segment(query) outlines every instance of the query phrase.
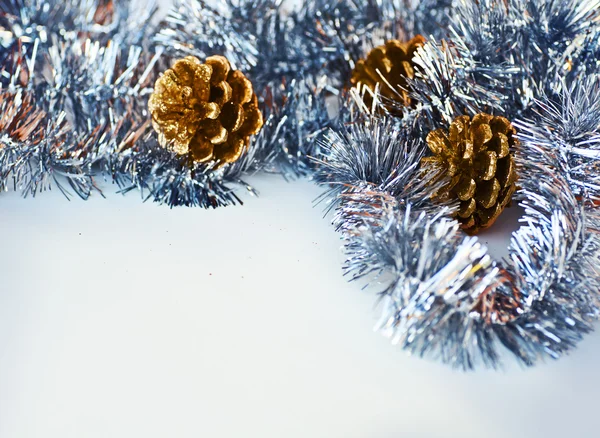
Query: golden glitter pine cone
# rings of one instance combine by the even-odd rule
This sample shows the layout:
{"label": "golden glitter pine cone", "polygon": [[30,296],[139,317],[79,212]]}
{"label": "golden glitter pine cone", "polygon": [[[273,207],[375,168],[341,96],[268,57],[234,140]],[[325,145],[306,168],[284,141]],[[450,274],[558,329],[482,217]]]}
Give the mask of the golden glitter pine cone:
{"label": "golden glitter pine cone", "polygon": [[152,116],[152,122],[160,144],[178,154],[183,155],[189,154],[195,162],[204,162],[217,159],[221,164],[234,162],[240,158],[248,144],[250,136],[257,133],[263,125],[263,120],[252,85],[241,71],[232,70],[228,60],[222,56],[211,56],[203,63],[196,57],[188,56],[176,61],[156,82],[154,91],[149,100],[149,110]]}
{"label": "golden glitter pine cone", "polygon": [[[423,46],[426,41],[423,36],[418,35],[407,42],[402,42],[398,40],[388,40],[385,44],[372,49],[364,60],[359,60],[351,74],[351,81],[352,85],[362,84],[374,92],[378,84],[380,94],[385,98],[383,103],[389,111],[394,112],[394,105],[410,106],[412,102],[408,92],[406,78],[414,78],[415,65],[413,61],[414,54],[419,47]],[[372,102],[370,95],[365,93],[365,102],[369,107]]]}
{"label": "golden glitter pine cone", "polygon": [[469,234],[473,234],[492,225],[503,210],[510,202],[516,188],[517,175],[513,152],[515,147],[519,144],[514,127],[506,118],[481,113],[474,116],[472,121],[469,116],[460,116],[451,123],[449,131],[441,129],[430,132],[427,137],[428,146],[434,156],[423,158],[422,163],[426,166],[431,164],[444,168],[450,178],[450,182],[437,196],[446,199],[460,199],[460,206],[457,216],[462,228]]}

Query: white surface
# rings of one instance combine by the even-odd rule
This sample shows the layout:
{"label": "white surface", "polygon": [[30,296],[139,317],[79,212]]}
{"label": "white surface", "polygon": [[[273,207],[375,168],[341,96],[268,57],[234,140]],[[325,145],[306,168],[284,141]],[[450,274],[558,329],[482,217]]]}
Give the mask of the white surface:
{"label": "white surface", "polygon": [[342,279],[340,241],[319,208],[310,207],[320,190],[309,182],[286,183],[276,176],[251,179],[261,191],[260,199],[245,197],[246,205],[210,211],[183,208],[172,209],[140,202],[136,193],[123,197],[106,190],[108,198],[67,202],[56,190],[26,201],[14,193],[0,194],[0,221],[3,249],[0,259],[0,438],[258,437],[263,438],[339,438],[597,437],[598,369],[600,365],[600,335],[590,335],[570,357],[526,370],[512,365],[504,372],[459,373],[439,364],[409,357],[371,329],[376,319],[374,295]]}

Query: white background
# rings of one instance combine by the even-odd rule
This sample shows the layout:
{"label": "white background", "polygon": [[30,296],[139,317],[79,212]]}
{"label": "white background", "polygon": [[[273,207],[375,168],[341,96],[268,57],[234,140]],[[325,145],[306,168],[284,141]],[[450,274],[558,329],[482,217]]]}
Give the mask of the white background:
{"label": "white background", "polygon": [[381,438],[512,437],[597,437],[600,348],[599,334],[589,336],[571,356],[526,370],[512,364],[504,371],[457,372],[441,364],[409,357],[371,329],[377,317],[374,294],[342,279],[339,237],[312,202],[322,190],[307,181],[287,183],[275,175],[250,179],[261,191],[260,198],[244,197],[245,206],[206,211],[198,208],[170,208],[141,202],[136,192],[123,197],[106,186],[107,200],[96,195],[91,201],[66,201],[57,190],[24,201],[17,193],[0,193],[0,229],[3,233],[0,260],[0,438],[258,437],[262,438],[365,437]]}
{"label": "white background", "polygon": [[[141,202],[137,193],[119,196],[112,185],[104,185],[107,200],[97,195],[87,202],[65,200],[57,190],[25,201],[13,192],[0,194],[0,224],[2,248],[0,255],[0,438],[155,438],[170,437],[344,438],[599,437],[597,414],[600,360],[600,334],[589,335],[571,356],[527,370],[510,364],[505,371],[458,372],[440,364],[409,357],[371,329],[377,318],[374,291],[366,291],[342,278],[340,239],[313,201],[322,191],[308,181],[288,183],[273,175],[249,179],[262,191],[259,199],[244,196],[245,206],[212,210],[173,208]],[[482,239],[493,244],[495,254],[502,254],[519,210],[503,214],[507,223]]]}

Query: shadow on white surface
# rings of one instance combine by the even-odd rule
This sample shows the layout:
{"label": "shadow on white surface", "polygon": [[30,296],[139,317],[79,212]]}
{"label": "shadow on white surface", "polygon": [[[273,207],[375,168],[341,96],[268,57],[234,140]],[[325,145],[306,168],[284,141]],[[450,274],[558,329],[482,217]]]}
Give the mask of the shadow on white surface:
{"label": "shadow on white surface", "polygon": [[58,192],[44,193],[32,202],[12,193],[0,194],[2,240],[0,310],[0,438],[188,437],[385,438],[400,437],[597,437],[596,414],[600,336],[593,334],[568,358],[524,370],[511,364],[504,372],[459,373],[439,364],[408,357],[371,330],[376,318],[374,293],[361,291],[359,285],[348,284],[341,275],[340,240],[319,209],[311,206],[321,189],[306,181],[287,183],[272,175],[252,179],[262,193],[259,199],[245,197],[246,205],[210,211],[184,208],[172,209],[138,201],[135,193],[122,198],[107,188],[107,199],[65,201]]}

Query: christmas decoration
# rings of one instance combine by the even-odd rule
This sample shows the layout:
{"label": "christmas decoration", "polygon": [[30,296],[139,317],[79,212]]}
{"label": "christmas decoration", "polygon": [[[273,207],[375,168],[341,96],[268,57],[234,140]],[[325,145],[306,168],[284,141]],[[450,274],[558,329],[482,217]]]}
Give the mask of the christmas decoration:
{"label": "christmas decoration", "polygon": [[436,195],[443,198],[452,198],[460,200],[460,207],[457,213],[461,226],[468,234],[475,234],[480,230],[491,226],[511,200],[516,188],[517,177],[514,159],[512,152],[518,144],[515,130],[508,120],[502,117],[479,113],[471,120],[469,116],[460,116],[453,121],[448,131],[441,129],[433,131],[427,135],[426,141],[434,156],[423,158],[421,162],[427,172],[427,163],[444,168],[451,182]]}
{"label": "christmas decoration", "polygon": [[194,161],[201,162],[213,160],[224,163],[232,163],[239,159],[249,142],[250,135],[258,133],[263,124],[263,120],[252,85],[242,72],[236,70],[232,71],[228,60],[220,55],[207,58],[204,64],[192,55],[179,60],[156,81],[154,91],[149,100],[149,106],[154,128],[158,133],[161,146],[170,148],[179,155],[189,154]]}
{"label": "christmas decoration", "polygon": [[[309,175],[328,187],[322,199],[333,213],[334,226],[342,233],[347,259],[344,269],[349,278],[379,285],[382,311],[378,329],[413,355],[433,357],[460,368],[499,367],[505,349],[526,365],[567,354],[591,328],[600,314],[600,109],[600,0],[421,0],[304,0],[295,10],[285,11],[282,0],[176,0],[162,20],[153,4],[111,0],[68,1],[0,0],[0,187],[34,195],[53,186],[86,199],[99,191],[98,178],[115,182],[123,193],[138,189],[144,198],[172,206],[217,207],[241,203],[238,188],[255,195],[245,176],[260,171],[277,172],[288,178]],[[496,261],[477,237],[467,235],[491,224],[511,198],[524,209],[520,228],[511,235],[508,258]]]}
{"label": "christmas decoration", "polygon": [[[406,79],[414,79],[414,65],[412,61],[417,49],[425,43],[425,37],[418,35],[405,43],[395,40],[387,40],[385,44],[372,49],[364,60],[358,60],[351,74],[351,84],[356,85],[362,84],[370,89],[371,93],[378,92],[387,109],[393,112],[396,105],[410,106],[411,101]],[[373,99],[365,99],[369,106]]]}
{"label": "christmas decoration", "polygon": [[[598,267],[600,248],[597,180],[600,167],[600,65],[589,54],[599,54],[599,1],[502,1],[484,0],[477,2],[457,1],[451,8],[448,39],[440,40],[440,34],[432,34],[414,56],[415,74],[406,80],[413,105],[399,107],[391,120],[377,108],[386,106],[385,96],[374,96],[373,105],[365,105],[364,89],[349,93],[354,101],[342,106],[341,126],[333,127],[322,140],[317,180],[329,187],[323,198],[335,212],[333,222],[344,238],[347,257],[344,269],[349,278],[377,285],[383,309],[377,328],[395,343],[415,355],[433,357],[460,368],[470,369],[482,364],[492,367],[501,366],[504,348],[526,365],[562,356],[572,349],[598,318],[600,278]],[[460,221],[472,232],[489,223],[514,189],[513,168],[519,180],[513,198],[524,210],[520,228],[512,234],[506,260],[495,260],[480,240],[461,231]],[[478,198],[478,187],[500,176],[497,198],[495,189]],[[376,40],[380,32],[389,32],[379,24],[365,32]],[[493,207],[493,215],[479,215],[478,208]],[[472,213],[468,202],[474,195],[476,203]],[[340,41],[346,34],[342,28],[338,30]],[[498,155],[506,163],[498,169]],[[497,156],[494,170],[490,152]],[[348,55],[358,49],[344,48]],[[502,114],[504,118],[483,114]]]}
{"label": "christmas decoration", "polygon": [[262,170],[281,173],[288,179],[312,173],[313,164],[308,156],[318,155],[316,137],[329,126],[330,120],[325,104],[325,99],[331,89],[326,77],[328,71],[322,66],[316,68],[320,60],[310,57],[308,48],[311,44],[301,28],[305,23],[299,16],[300,12],[283,13],[282,0],[228,0],[224,1],[174,0],[174,4],[154,37],[154,42],[170,57],[178,58],[189,55],[202,59],[217,54],[227,58],[233,69],[242,71],[252,82],[265,122],[260,134],[251,144],[260,143],[250,171]]}
{"label": "christmas decoration", "polygon": [[[270,0],[214,2],[194,0],[177,0],[163,21],[152,20],[158,9],[147,2],[94,0],[82,3],[45,2],[43,7],[35,0],[20,1],[6,0],[0,3],[0,87],[12,95],[17,107],[23,104],[18,93],[29,92],[34,110],[44,112],[43,126],[63,126],[68,138],[59,167],[54,168],[55,161],[35,154],[28,140],[20,150],[28,159],[7,148],[0,152],[0,184],[31,194],[58,184],[68,193],[67,186],[86,199],[99,188],[94,179],[108,177],[125,193],[139,188],[144,198],[174,206],[216,207],[241,203],[237,188],[256,195],[256,190],[246,182],[244,176],[262,170],[283,173],[287,176],[304,175],[312,170],[306,154],[314,152],[316,135],[326,127],[329,120],[322,96],[324,89],[316,75],[309,81],[299,80],[305,58],[296,32],[291,32],[292,18],[281,13],[281,1]],[[246,114],[240,127],[241,115],[232,102],[220,112],[219,122],[227,132],[226,142],[217,123],[205,120],[204,127],[196,132],[207,132],[214,142],[196,142],[192,154],[181,154],[183,145],[166,141],[165,118],[154,117],[154,123],[163,134],[154,133],[148,103],[160,74],[186,55],[203,60],[215,56],[227,56],[233,70],[241,71],[254,85],[250,101],[244,102],[247,81],[234,72],[227,83],[242,96],[241,106]],[[261,123],[265,124],[258,135],[253,135]],[[65,163],[77,167],[65,172]]]}

